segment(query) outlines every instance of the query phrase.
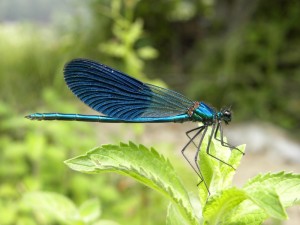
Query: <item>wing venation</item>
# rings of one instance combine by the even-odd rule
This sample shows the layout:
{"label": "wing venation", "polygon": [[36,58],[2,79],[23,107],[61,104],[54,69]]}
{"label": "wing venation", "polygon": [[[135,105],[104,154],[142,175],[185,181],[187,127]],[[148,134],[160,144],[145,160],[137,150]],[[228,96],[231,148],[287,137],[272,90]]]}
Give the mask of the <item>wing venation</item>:
{"label": "wing venation", "polygon": [[193,102],[182,95],[174,91],[149,84],[143,83],[119,71],[113,69],[105,65],[86,59],[75,59],[65,65],[64,72],[64,77],[68,86],[77,97],[93,109],[105,115],[119,119],[130,120],[137,118],[174,116],[179,114],[186,113],[187,109],[194,104]]}

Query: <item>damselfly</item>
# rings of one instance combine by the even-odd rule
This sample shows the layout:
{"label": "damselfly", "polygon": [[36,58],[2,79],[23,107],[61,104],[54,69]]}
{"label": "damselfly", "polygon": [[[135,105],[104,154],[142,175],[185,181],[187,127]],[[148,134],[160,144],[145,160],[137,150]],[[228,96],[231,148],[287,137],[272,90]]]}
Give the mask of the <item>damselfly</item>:
{"label": "damselfly", "polygon": [[[198,157],[203,139],[207,132],[210,125],[212,129],[208,141],[206,150],[207,154],[216,159],[233,168],[230,164],[218,158],[210,153],[210,145],[213,138],[221,142],[222,146],[241,151],[225,142],[223,138],[222,120],[227,124],[231,121],[232,114],[230,107],[217,111],[203,102],[192,101],[177,92],[164,88],[149,84],[144,83],[121,72],[99,63],[85,59],[75,59],[65,65],[64,72],[64,77],[68,86],[75,95],[82,101],[97,112],[104,114],[104,116],[100,115],[67,114],[57,113],[34,113],[25,117],[32,120],[52,120],[79,121],[109,123],[166,123],[171,122],[180,123],[188,121],[200,122],[204,125],[185,132],[189,140],[181,151],[185,158],[200,178],[200,180],[205,182],[198,164]],[[194,158],[194,166],[184,152],[191,143],[197,148]],[[196,137],[200,135],[200,140],[196,143]],[[216,135],[220,130],[220,138]],[[193,131],[195,135],[190,135]]]}

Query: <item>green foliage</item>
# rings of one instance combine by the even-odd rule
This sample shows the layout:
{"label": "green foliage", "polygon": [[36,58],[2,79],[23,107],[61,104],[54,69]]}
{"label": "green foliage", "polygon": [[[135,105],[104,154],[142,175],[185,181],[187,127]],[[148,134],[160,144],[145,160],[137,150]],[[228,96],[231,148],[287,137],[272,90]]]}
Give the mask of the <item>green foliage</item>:
{"label": "green foliage", "polygon": [[[93,192],[94,188],[90,186],[88,190],[78,184],[78,179],[87,182],[91,179],[85,176],[69,176],[69,171],[62,166],[60,162],[73,152],[79,152],[80,149],[84,149],[93,144],[93,136],[91,131],[87,125],[83,125],[79,128],[73,129],[78,126],[74,124],[50,124],[46,126],[42,124],[37,128],[37,124],[30,123],[21,116],[17,114],[10,106],[1,101],[0,104],[0,134],[1,155],[0,162],[0,224],[33,224],[35,220],[37,224],[42,224],[37,217],[33,217],[26,207],[22,204],[21,195],[27,192],[37,190],[53,190],[64,193],[72,193],[75,197],[76,201],[80,202]],[[74,143],[75,139],[66,139],[61,133],[68,133],[74,137],[80,137],[82,141],[79,143]],[[48,92],[43,99],[48,99],[47,103],[56,102],[52,99],[58,97]],[[64,103],[65,108],[71,110],[76,110],[76,108]],[[79,148],[75,151],[73,147],[75,144]],[[104,181],[100,179],[96,183],[100,184]]]}
{"label": "green foliage", "polygon": [[[148,190],[144,190],[122,178],[107,176],[97,179],[91,176],[72,172],[61,163],[72,155],[78,155],[83,150],[97,144],[94,129],[91,124],[81,123],[72,123],[56,122],[52,123],[42,122],[33,122],[25,119],[24,114],[17,114],[13,108],[1,101],[0,106],[0,143],[1,147],[0,168],[0,224],[8,225],[13,224],[64,224],[69,217],[80,220],[80,224],[122,224],[129,220],[134,224],[139,224],[139,214],[147,211],[146,217],[156,217],[156,222],[160,222],[160,207],[162,210],[165,203]],[[71,103],[62,102],[56,93],[48,89],[40,98],[49,108],[65,112],[79,112],[78,108]],[[140,208],[139,203],[143,197],[156,201],[155,207],[147,206]],[[95,207],[93,202],[88,201],[92,198],[99,202],[99,206]],[[33,212],[32,207],[39,209]],[[114,184],[108,187],[107,183]],[[41,107],[38,111],[44,111]],[[118,221],[112,223],[110,220]],[[115,140],[121,137],[114,137]],[[46,200],[51,197],[51,201]],[[79,213],[80,217],[75,217]]]}
{"label": "green foliage", "polygon": [[112,28],[113,40],[102,43],[99,46],[100,51],[110,56],[118,58],[124,61],[124,69],[127,73],[132,75],[140,79],[143,77],[142,71],[144,67],[144,60],[156,58],[158,54],[157,50],[146,44],[139,44],[142,42],[144,34],[143,29],[143,23],[142,19],[138,18],[134,20],[131,13],[131,8],[134,8],[138,1],[134,0],[134,1],[124,3],[128,13],[122,14],[122,8],[123,2],[120,0],[113,0],[109,9],[109,12],[106,13],[108,17],[112,18],[113,24]]}
{"label": "green foliage", "polygon": [[[70,217],[74,219],[80,210],[76,205],[80,205],[92,196],[101,199],[101,205],[106,209],[108,205],[112,205],[109,211],[103,211],[100,221],[87,221],[85,216],[77,217],[81,224],[117,224],[104,218],[116,218],[121,225],[125,220],[129,220],[134,224],[139,224],[140,220],[138,215],[156,218],[154,223],[159,222],[161,218],[157,215],[165,203],[147,190],[141,189],[127,180],[110,177],[94,180],[89,176],[77,174],[72,175],[60,162],[83,149],[96,145],[94,128],[87,124],[65,123],[33,123],[22,118],[27,113],[17,113],[26,107],[26,111],[30,108],[41,111],[79,112],[78,108],[66,103],[64,93],[67,89],[64,83],[62,73],[63,64],[70,58],[82,57],[84,52],[88,52],[84,56],[90,58],[97,58],[99,53],[98,43],[104,43],[103,38],[108,39],[108,34],[103,32],[105,26],[121,22],[122,18],[114,18],[110,21],[102,19],[92,32],[87,31],[87,23],[79,17],[71,19],[72,24],[65,21],[59,24],[58,31],[48,27],[39,30],[38,25],[30,25],[20,24],[11,26],[7,25],[0,26],[0,48],[3,53],[0,60],[1,94],[0,115],[1,119],[0,126],[0,143],[3,150],[0,162],[0,224],[61,224],[66,222]],[[140,64],[134,75],[142,76],[143,64],[141,60],[153,58],[156,53],[148,44],[136,46],[143,34],[141,19],[131,23],[129,19],[126,26],[116,27],[116,33],[120,46],[128,46],[124,48],[139,61],[130,61],[131,65]],[[44,217],[39,211],[34,213],[28,208],[32,206],[31,202],[38,202],[42,209],[50,215]],[[148,198],[152,200],[157,199],[155,207],[139,207],[140,200]],[[48,192],[53,192],[52,210],[45,205]],[[141,133],[142,126],[135,125],[136,133]],[[114,189],[105,185],[108,180],[115,185]],[[31,197],[22,201],[20,197],[24,194]],[[61,210],[67,201],[70,209]],[[100,28],[102,36],[93,34]],[[41,106],[35,107],[31,105],[47,105],[47,111]],[[71,204],[76,212],[72,216]],[[121,139],[116,136],[112,139]],[[130,31],[128,37],[126,31]],[[107,55],[111,55],[108,50]]]}
{"label": "green foliage", "polygon": [[[202,63],[192,66],[193,80],[193,85],[189,89],[190,95],[203,96],[213,102],[220,106],[226,102],[233,104],[238,111],[237,120],[245,117],[259,119],[266,121],[270,121],[290,129],[298,130],[296,125],[299,121],[299,117],[296,112],[299,111],[299,107],[295,103],[299,97],[296,90],[299,85],[299,64],[294,62],[299,61],[299,54],[293,53],[298,51],[293,47],[299,43],[289,36],[289,35],[299,29],[290,21],[295,19],[294,10],[294,5],[287,6],[286,10],[290,12],[288,17],[280,17],[280,23],[276,17],[271,21],[260,15],[266,12],[259,9],[254,18],[235,28],[224,37],[216,38],[208,38],[197,46],[197,50],[206,56],[201,59]],[[205,74],[200,79],[198,74]],[[283,7],[279,5],[276,7]]]}
{"label": "green foliage", "polygon": [[122,144],[119,146],[111,145],[103,146],[90,151],[86,155],[77,157],[66,161],[66,164],[75,170],[90,173],[109,172],[113,171],[125,175],[132,177],[145,185],[150,187],[168,197],[173,201],[176,206],[180,205],[179,209],[183,211],[182,213],[185,218],[192,220],[193,214],[187,193],[180,182],[174,170],[169,161],[166,160],[153,149],[149,150],[143,146],[138,147],[132,143],[128,144],[130,145]]}
{"label": "green foliage", "polygon": [[[8,25],[0,24],[0,50],[2,53],[0,60],[0,92],[2,101],[9,102],[9,105],[13,107],[17,110],[24,110],[24,108],[37,103],[37,99],[36,96],[42,95],[42,90],[47,87],[55,85],[55,75],[58,74],[61,78],[61,73],[64,57],[61,53],[63,45],[57,38],[54,32],[52,32],[45,28],[38,29],[37,25],[27,24],[22,24]],[[60,78],[60,84],[64,83]],[[59,89],[59,85],[55,86]]]}
{"label": "green foliage", "polygon": [[[84,202],[81,206],[77,207],[71,200],[64,196],[56,193],[44,192],[31,192],[24,195],[23,200],[25,205],[27,205],[35,210],[44,212],[45,217],[48,213],[49,218],[51,218],[64,224],[79,224],[77,225],[91,224],[95,225],[97,224],[101,224],[104,222],[108,223],[108,220],[102,220],[98,218],[101,216],[101,210],[99,201],[96,199],[91,199]],[[117,224],[116,222],[110,221],[111,224]]]}
{"label": "green foliage", "polygon": [[[282,220],[287,219],[287,215],[285,211],[286,207],[299,204],[300,190],[300,175],[294,174],[289,174],[284,172],[273,174],[258,175],[249,181],[240,189],[232,186],[232,179],[235,171],[223,163],[211,157],[206,154],[206,144],[203,144],[200,155],[199,165],[207,185],[210,191],[210,195],[207,195],[207,191],[203,181],[199,186],[199,199],[197,200],[187,194],[188,192],[180,181],[170,162],[166,160],[153,149],[150,150],[143,146],[139,146],[129,143],[130,144],[110,145],[105,145],[90,151],[85,154],[66,161],[64,162],[72,169],[85,173],[93,173],[114,172],[129,176],[135,179],[141,183],[159,192],[171,200],[168,211],[166,220],[167,224],[248,224],[260,224],[265,220],[270,217]],[[214,140],[211,149],[211,153],[217,157],[230,163],[234,166],[238,166],[240,162],[242,154],[236,150],[229,151],[226,147],[221,146],[219,142]],[[239,146],[240,151],[244,151],[245,146]],[[197,205],[201,205],[202,209],[201,211]],[[194,201],[199,201],[196,205]]]}

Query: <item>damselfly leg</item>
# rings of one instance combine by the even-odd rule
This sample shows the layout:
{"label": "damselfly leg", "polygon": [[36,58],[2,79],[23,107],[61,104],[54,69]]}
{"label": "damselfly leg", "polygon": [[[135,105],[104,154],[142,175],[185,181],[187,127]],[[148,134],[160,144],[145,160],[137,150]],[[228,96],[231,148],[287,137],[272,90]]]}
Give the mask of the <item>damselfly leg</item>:
{"label": "damselfly leg", "polygon": [[[223,163],[227,165],[233,169],[235,170],[235,168],[233,166],[219,158],[215,156],[210,153],[210,147],[213,135],[215,138],[216,136],[216,134],[218,130],[216,129],[216,125],[214,124],[213,123],[211,133],[208,140],[208,143],[206,151],[208,155],[212,157],[217,160],[218,160]],[[217,127],[218,129],[218,125],[219,125],[218,123]],[[225,147],[227,147],[226,145]]]}
{"label": "damselfly leg", "polygon": [[[201,135],[198,146],[197,145],[197,149],[194,157],[194,162],[197,168],[197,170],[201,172],[200,167],[198,163],[199,155],[201,148],[202,143],[207,131],[208,127],[206,126],[205,125],[202,133],[203,134],[199,134]],[[201,182],[203,181],[204,182],[206,187],[208,191],[208,193],[210,193],[207,185],[204,179],[204,176],[202,180],[202,181],[201,180],[198,184],[199,186]]]}
{"label": "damselfly leg", "polygon": [[[204,126],[200,126],[202,127],[197,127],[188,131],[185,133],[187,137],[191,140],[193,138],[189,136],[190,133],[194,131],[198,130]],[[195,142],[194,141],[193,139],[192,142],[197,149],[197,146]]]}
{"label": "damselfly leg", "polygon": [[[186,132],[186,134],[189,139],[188,143],[185,145],[181,151],[182,154],[186,160],[199,177],[200,179],[200,183],[199,181],[198,185],[203,181],[207,190],[209,191],[208,187],[204,179],[198,164],[197,162],[198,160],[198,156],[203,138],[207,130],[207,126],[203,126],[192,129]],[[196,167],[193,164],[185,154],[185,151],[187,148],[192,142],[197,149],[196,154],[194,158]],[[202,133],[199,143],[198,144],[198,145],[194,142],[195,138],[199,136],[204,129],[203,135]],[[191,138],[188,134],[194,131],[197,131]]]}
{"label": "damselfly leg", "polygon": [[[208,127],[207,125],[203,125],[205,126],[198,127],[190,130],[186,132],[186,136],[189,138],[189,142],[185,145],[181,152],[182,152],[182,154],[186,160],[197,174],[201,180],[198,185],[203,181],[204,181],[206,188],[208,187],[201,172],[198,162],[199,156],[199,154],[204,137],[207,133]],[[227,147],[231,149],[235,149],[239,151],[243,154],[244,154],[242,151],[237,148],[225,142],[223,136],[223,131],[222,126],[220,122],[211,125],[211,134],[209,135],[208,142],[206,150],[206,153],[211,157],[221,162],[235,170],[233,166],[221,159],[210,153],[210,146],[213,138],[221,143],[222,146]],[[195,167],[193,164],[188,158],[185,154],[185,151],[187,148],[192,142],[195,147],[196,147],[196,153],[194,157],[194,159]],[[200,134],[201,136],[198,144],[196,144],[195,140]],[[220,131],[220,140],[217,136],[218,131]],[[194,132],[195,131],[197,132],[192,136],[190,136],[190,133]]]}
{"label": "damselfly leg", "polygon": [[[246,154],[239,149],[234,146],[230,145],[230,144],[225,142],[223,136],[223,130],[221,122],[218,122],[215,133],[214,134],[215,141],[216,140],[220,142],[222,146],[227,147],[231,149],[233,149],[237,150],[244,155]],[[219,129],[220,131],[220,140],[217,136]]]}

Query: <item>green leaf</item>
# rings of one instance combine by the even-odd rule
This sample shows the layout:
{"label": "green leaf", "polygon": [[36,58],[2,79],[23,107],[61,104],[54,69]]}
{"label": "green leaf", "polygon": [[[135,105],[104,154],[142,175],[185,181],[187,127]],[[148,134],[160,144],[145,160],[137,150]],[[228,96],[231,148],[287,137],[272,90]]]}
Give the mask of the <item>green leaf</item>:
{"label": "green leaf", "polygon": [[74,203],[64,196],[59,194],[48,192],[31,192],[24,195],[23,199],[25,203],[36,211],[36,213],[42,213],[50,215],[53,218],[59,221],[63,222],[67,224],[73,224],[77,223],[81,221],[79,212],[74,204]]}
{"label": "green leaf", "polygon": [[215,195],[208,199],[208,201],[204,208],[203,212],[203,216],[205,220],[206,224],[214,225],[215,224],[223,224],[221,221],[225,216],[230,214],[232,209],[239,205],[239,204],[247,198],[247,196],[244,191],[240,190],[236,188],[232,188],[220,192],[216,195]]}
{"label": "green leaf", "polygon": [[106,145],[93,149],[85,154],[66,161],[65,162],[69,167],[80,172],[91,173],[114,172],[131,177],[144,184],[158,191],[169,198],[178,208],[183,217],[192,224],[197,224],[193,210],[187,193],[170,163],[153,149],[150,150],[141,145],[137,146],[132,143],[127,144],[120,144],[120,146],[114,145]]}
{"label": "green leaf", "polygon": [[247,193],[251,200],[261,207],[268,215],[274,218],[283,220],[287,218],[287,215],[284,209],[289,206],[295,205],[300,203],[300,175],[290,173],[280,172],[274,174],[270,173],[263,175],[259,175],[249,181],[244,187],[244,189]]}
{"label": "green leaf", "polygon": [[238,224],[245,225],[252,224],[250,225],[262,224],[269,216],[282,220],[287,218],[284,208],[294,205],[299,204],[300,194],[300,175],[290,173],[281,172],[277,173],[270,173],[262,175],[259,175],[252,179],[245,185],[243,189],[248,197],[248,200],[243,201],[240,205],[233,209],[231,213],[223,218],[220,224],[233,225]]}
{"label": "green leaf", "polygon": [[85,223],[90,223],[95,221],[100,217],[101,213],[100,203],[98,199],[92,199],[85,202],[80,206],[79,210],[81,217]]}
{"label": "green leaf", "polygon": [[127,31],[126,29],[125,43],[128,45],[132,45],[141,37],[143,30],[143,21],[141,19],[137,19],[134,23],[131,24],[129,29]]}
{"label": "green leaf", "polygon": [[263,175],[259,175],[248,181],[244,188],[246,191],[250,191],[254,189],[259,186],[268,187],[272,187],[280,197],[280,199],[284,207],[292,206],[295,205],[300,204],[300,174],[287,173],[283,171],[282,172],[276,173],[268,173]]}
{"label": "green leaf", "polygon": [[124,45],[121,44],[116,42],[111,41],[104,44],[100,44],[99,46],[99,50],[104,53],[112,56],[120,58],[124,57],[127,51],[127,50]]}
{"label": "green leaf", "polygon": [[166,220],[166,224],[169,225],[188,225],[187,221],[183,218],[181,214],[178,210],[176,206],[173,205],[175,204],[170,203],[168,207],[168,210]]}
{"label": "green leaf", "polygon": [[272,188],[264,186],[258,186],[253,190],[249,190],[248,193],[249,198],[257,205],[262,209],[270,216],[277,219],[282,220],[287,219],[287,215],[278,195],[276,191]]}
{"label": "green leaf", "polygon": [[137,53],[141,58],[146,60],[147,59],[153,59],[157,57],[158,55],[158,51],[154,48],[147,46],[143,47],[142,47],[138,49],[137,48]]}
{"label": "green leaf", "polygon": [[250,200],[246,200],[240,203],[240,205],[236,207],[231,210],[230,214],[226,215],[224,215],[224,218],[222,218],[219,224],[222,225],[255,225],[262,224],[265,219],[267,219],[267,214],[261,209],[251,201]]}

